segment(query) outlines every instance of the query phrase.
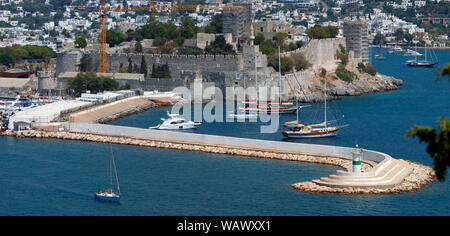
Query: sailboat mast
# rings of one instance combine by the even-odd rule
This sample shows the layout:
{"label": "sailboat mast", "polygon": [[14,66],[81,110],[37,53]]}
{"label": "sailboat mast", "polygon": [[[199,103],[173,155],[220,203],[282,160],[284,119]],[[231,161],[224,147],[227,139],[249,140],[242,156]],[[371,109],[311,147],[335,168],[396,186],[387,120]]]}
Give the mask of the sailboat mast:
{"label": "sailboat mast", "polygon": [[281,84],[282,86],[281,79],[282,79],[281,76],[281,63],[280,50],[280,46],[278,46],[278,52],[279,68],[279,97],[280,95],[279,100],[279,105],[281,105]]}
{"label": "sailboat mast", "polygon": [[[114,155],[112,151],[112,145],[110,145],[111,155],[111,159],[114,169],[115,177],[117,185],[117,187],[119,195],[121,195],[120,187],[118,178],[116,164],[115,165]],[[111,177],[111,186],[112,184],[112,175]]]}
{"label": "sailboat mast", "polygon": [[327,86],[327,80],[325,76],[324,78],[325,82],[324,95],[324,103],[325,107],[324,111],[325,127],[326,129],[327,127],[327,96],[326,92]]}
{"label": "sailboat mast", "polygon": [[415,56],[415,60],[417,63],[417,51],[418,53],[417,48],[417,41],[415,44],[415,51],[416,51]]}
{"label": "sailboat mast", "polygon": [[296,90],[296,118],[298,124],[299,122],[299,116],[298,101],[298,93]]}
{"label": "sailboat mast", "polygon": [[256,52],[255,50],[254,55],[254,62],[255,76],[255,80],[256,86],[255,84],[256,92],[256,106],[258,106],[259,94],[259,86],[258,81],[257,70],[257,66],[256,59],[257,61]]}

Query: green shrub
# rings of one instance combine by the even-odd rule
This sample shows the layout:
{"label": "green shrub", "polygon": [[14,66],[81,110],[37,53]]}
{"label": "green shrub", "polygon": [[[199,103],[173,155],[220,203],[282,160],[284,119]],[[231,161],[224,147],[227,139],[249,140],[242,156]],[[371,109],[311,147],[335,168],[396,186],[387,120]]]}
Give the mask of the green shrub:
{"label": "green shrub", "polygon": [[360,73],[362,73],[366,71],[366,65],[365,67],[364,63],[360,62],[359,64],[358,62],[357,68]]}
{"label": "green shrub", "polygon": [[365,72],[373,76],[375,76],[377,73],[377,71],[372,64],[367,64],[365,68]]}
{"label": "green shrub", "polygon": [[336,74],[339,79],[349,82],[352,82],[357,79],[357,75],[354,73],[345,69],[346,68],[342,65],[340,65],[336,70]]}

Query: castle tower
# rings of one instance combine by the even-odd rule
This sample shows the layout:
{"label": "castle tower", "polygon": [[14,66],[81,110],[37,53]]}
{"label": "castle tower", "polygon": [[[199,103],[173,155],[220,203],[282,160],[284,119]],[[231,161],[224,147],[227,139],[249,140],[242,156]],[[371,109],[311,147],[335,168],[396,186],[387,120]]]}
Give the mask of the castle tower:
{"label": "castle tower", "polygon": [[251,1],[240,0],[242,1],[233,1],[233,6],[242,6],[246,7],[246,10],[227,10],[223,11],[223,33],[231,33],[233,38],[233,42],[237,42],[245,36],[249,37],[251,35],[250,30],[252,23],[252,5]]}
{"label": "castle tower", "polygon": [[344,21],[343,33],[346,40],[346,47],[348,52],[352,51],[355,59],[365,64],[369,63],[368,36],[368,28],[367,23],[363,20],[358,21]]}

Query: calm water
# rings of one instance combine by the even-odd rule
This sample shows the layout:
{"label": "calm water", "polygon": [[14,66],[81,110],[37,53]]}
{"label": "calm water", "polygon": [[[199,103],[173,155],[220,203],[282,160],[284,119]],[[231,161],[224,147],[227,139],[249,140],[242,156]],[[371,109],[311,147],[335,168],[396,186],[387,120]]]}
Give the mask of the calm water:
{"label": "calm water", "polygon": [[[450,215],[450,182],[436,182],[417,192],[391,195],[340,195],[303,193],[290,188],[292,183],[314,179],[334,173],[338,168],[324,165],[240,157],[193,152],[113,145],[116,158],[123,197],[121,204],[106,204],[93,200],[93,194],[100,185],[105,186],[108,182],[107,166],[109,155],[109,145],[103,144],[56,140],[43,140],[0,138],[0,187],[0,215]],[[400,55],[386,54],[387,60],[374,60],[373,63],[379,72],[404,80],[404,85],[397,91],[345,98],[331,103],[329,107],[345,115],[345,120],[350,126],[342,130],[339,136],[334,138],[303,140],[284,140],[291,142],[301,142],[348,146],[358,144],[364,148],[382,151],[396,157],[432,165],[432,159],[425,154],[425,145],[404,135],[414,124],[436,126],[436,118],[444,115],[450,117],[450,84],[447,77],[437,83],[435,79],[435,68],[408,68],[402,64],[405,58]],[[259,123],[205,123],[195,132],[254,138],[283,140],[281,133],[269,134],[259,134]],[[156,125],[165,114],[167,107],[138,114],[113,123],[119,125],[146,127]],[[450,53],[446,50],[437,50],[441,66],[450,61]],[[304,119],[324,106],[318,103],[305,110]],[[295,115],[281,117],[281,122],[295,119]]]}

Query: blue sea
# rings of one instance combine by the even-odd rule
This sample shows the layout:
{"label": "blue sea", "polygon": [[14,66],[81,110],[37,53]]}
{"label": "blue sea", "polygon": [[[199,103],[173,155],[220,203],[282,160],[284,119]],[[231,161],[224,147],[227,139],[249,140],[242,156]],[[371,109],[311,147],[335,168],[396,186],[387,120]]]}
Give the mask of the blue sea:
{"label": "blue sea", "polygon": [[[306,163],[263,159],[131,146],[112,145],[117,164],[119,177],[123,196],[120,204],[111,204],[94,201],[93,194],[100,188],[109,186],[108,163],[110,156],[108,144],[60,140],[41,140],[0,137],[0,215],[450,215],[450,179],[443,182],[437,181],[419,191],[407,193],[386,195],[348,195],[304,193],[291,188],[291,184],[302,181],[307,181],[335,173],[338,167]],[[401,54],[386,54],[386,60],[371,60],[375,67],[380,73],[402,79],[404,83],[398,90],[355,97],[345,97],[341,100],[330,102],[329,107],[350,126],[344,128],[338,136],[333,138],[292,140],[283,138],[281,131],[273,134],[260,134],[260,123],[205,123],[195,132],[228,136],[347,146],[358,145],[363,148],[385,152],[394,157],[413,161],[427,165],[433,165],[432,159],[425,152],[426,146],[414,138],[405,137],[407,130],[417,125],[436,126],[437,117],[450,115],[450,81],[447,76],[436,82],[435,72],[437,68],[410,68],[403,64],[406,59]],[[169,108],[165,107],[151,110],[113,122],[113,124],[146,128],[158,124]],[[301,120],[323,109],[323,104],[314,104],[300,112]],[[450,62],[450,52],[446,50],[436,50],[440,66]],[[281,116],[280,122],[295,120],[295,115]],[[379,54],[379,48],[373,48],[371,54]]]}

